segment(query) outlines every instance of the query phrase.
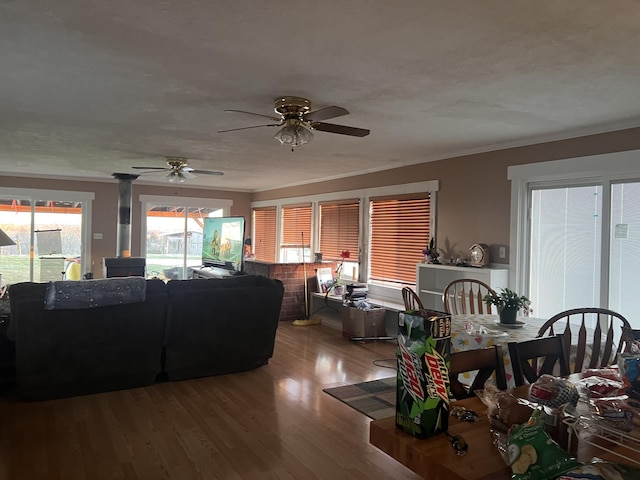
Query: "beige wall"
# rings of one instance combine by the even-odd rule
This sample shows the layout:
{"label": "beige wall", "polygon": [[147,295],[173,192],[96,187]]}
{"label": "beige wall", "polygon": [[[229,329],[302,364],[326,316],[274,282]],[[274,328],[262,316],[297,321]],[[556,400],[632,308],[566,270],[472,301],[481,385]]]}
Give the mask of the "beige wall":
{"label": "beige wall", "polygon": [[[498,245],[506,245],[508,259],[510,208],[510,183],[507,179],[507,166],[629,150],[640,149],[640,128],[637,128],[579,138],[447,159],[336,180],[251,194],[170,186],[152,186],[133,183],[132,240],[132,256],[140,255],[140,204],[137,200],[140,194],[231,199],[233,203],[231,215],[242,215],[250,221],[250,201],[266,200],[431,180],[439,180],[440,186],[437,201],[437,218],[438,246],[449,250],[447,256],[468,256],[468,246],[478,242],[490,244],[493,262],[507,263],[497,258]],[[0,177],[0,186],[10,187],[84,191],[94,192],[92,232],[103,232],[103,240],[91,240],[91,258],[101,266],[102,258],[116,256],[117,198],[117,181],[103,182],[89,182],[9,177]],[[248,223],[247,234],[251,231]]]}
{"label": "beige wall", "polygon": [[[102,233],[104,237],[100,240],[91,240],[90,253],[93,265],[86,270],[92,270],[97,279],[102,276],[102,258],[117,256],[118,190],[118,181],[114,179],[109,182],[92,182],[0,176],[0,187],[26,188],[71,191],[94,192],[95,196],[92,206],[92,233]],[[192,197],[226,199],[233,201],[230,215],[245,216],[249,221],[251,194],[225,191],[177,187],[154,186],[138,184],[134,181],[132,187],[132,195],[133,203],[131,223],[131,256],[140,256],[141,248],[141,233],[140,229],[141,207],[139,200],[139,195],[161,195],[169,197]],[[247,235],[251,232],[247,226]]]}
{"label": "beige wall", "polygon": [[[507,179],[507,166],[622,151],[640,149],[640,128],[626,130],[491,152],[447,159],[332,181],[255,193],[254,200],[268,200],[338,191],[433,180],[439,180],[439,190],[437,198],[437,222],[436,226],[438,247],[447,250],[446,256],[468,257],[468,248],[475,243],[487,243],[491,248],[491,258],[494,263],[507,263],[509,255],[510,215],[510,183]],[[507,246],[506,259],[498,259],[498,246]]]}

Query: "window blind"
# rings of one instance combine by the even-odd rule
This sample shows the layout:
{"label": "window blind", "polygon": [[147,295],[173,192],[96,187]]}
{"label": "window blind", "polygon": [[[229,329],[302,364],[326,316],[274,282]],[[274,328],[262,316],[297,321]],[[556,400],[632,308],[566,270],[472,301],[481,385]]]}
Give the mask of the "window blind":
{"label": "window blind", "polygon": [[260,260],[274,262],[276,261],[276,206],[273,207],[253,209],[253,223],[254,229],[253,248],[255,259]]}
{"label": "window blind", "polygon": [[427,194],[422,198],[408,198],[372,200],[370,204],[370,279],[405,284],[416,284],[416,266],[423,258],[422,250],[427,247],[430,237],[430,202]]}
{"label": "window blind", "polygon": [[298,206],[288,206],[282,207],[282,227],[283,231],[281,248],[294,248],[309,247],[311,239],[311,218],[312,212],[311,205],[300,205]]}
{"label": "window blind", "polygon": [[359,257],[359,200],[337,203],[320,203],[320,243],[319,250],[323,255],[323,259],[341,261],[341,252],[347,249],[350,253],[350,259],[357,262]]}

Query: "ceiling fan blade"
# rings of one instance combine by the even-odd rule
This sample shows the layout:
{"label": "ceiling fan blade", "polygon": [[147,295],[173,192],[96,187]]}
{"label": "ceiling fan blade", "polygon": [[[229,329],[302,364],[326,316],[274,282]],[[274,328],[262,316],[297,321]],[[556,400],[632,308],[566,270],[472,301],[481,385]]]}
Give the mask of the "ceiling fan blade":
{"label": "ceiling fan blade", "polygon": [[273,124],[266,124],[253,126],[236,128],[231,129],[219,130],[218,129],[218,133],[222,133],[226,132],[242,130],[256,128],[262,127],[266,127],[281,126],[282,122],[281,123]]}
{"label": "ceiling fan blade", "polygon": [[312,123],[311,125],[313,129],[326,132],[346,135],[360,137],[364,137],[370,134],[370,130],[340,125],[320,122]]}
{"label": "ceiling fan blade", "polygon": [[170,170],[170,168],[164,167],[155,167],[137,166],[133,166],[132,169],[152,170],[162,171],[163,170]]}
{"label": "ceiling fan blade", "polygon": [[281,121],[281,119],[280,118],[269,115],[262,114],[245,111],[232,109],[226,109],[225,112],[240,113],[246,114],[263,117],[268,118],[274,121]]}
{"label": "ceiling fan blade", "polygon": [[303,115],[304,120],[314,122],[342,116],[349,114],[349,111],[344,108],[336,106],[331,106],[321,109],[315,110]]}
{"label": "ceiling fan blade", "polygon": [[190,170],[190,172],[195,174],[214,175],[224,175],[224,173],[220,171],[215,171],[197,170]]}

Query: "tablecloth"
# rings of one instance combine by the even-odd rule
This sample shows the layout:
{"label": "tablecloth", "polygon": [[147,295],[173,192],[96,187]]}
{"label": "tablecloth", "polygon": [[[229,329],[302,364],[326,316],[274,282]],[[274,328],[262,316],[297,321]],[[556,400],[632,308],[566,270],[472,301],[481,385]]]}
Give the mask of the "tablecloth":
{"label": "tablecloth", "polygon": [[[452,315],[451,350],[453,352],[485,348],[501,344],[503,351],[503,355],[507,385],[510,388],[515,386],[511,361],[507,344],[511,342],[520,342],[536,338],[539,329],[544,323],[545,319],[530,317],[517,318],[525,324],[520,328],[508,328],[499,324],[499,315]],[[466,372],[460,375],[460,380],[471,382],[476,372]],[[484,332],[479,331],[481,326]],[[467,328],[470,324],[472,329]]]}

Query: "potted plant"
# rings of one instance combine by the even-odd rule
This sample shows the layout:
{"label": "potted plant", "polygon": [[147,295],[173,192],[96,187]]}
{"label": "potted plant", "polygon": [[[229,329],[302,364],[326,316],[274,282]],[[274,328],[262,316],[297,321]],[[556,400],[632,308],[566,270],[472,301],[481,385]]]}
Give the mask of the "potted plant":
{"label": "potted plant", "polygon": [[508,288],[503,288],[500,293],[490,293],[484,296],[483,299],[484,303],[488,305],[496,305],[500,318],[500,322],[505,323],[512,324],[516,323],[517,312],[521,309],[525,310],[528,314],[530,310],[531,301],[526,296],[520,295]]}
{"label": "potted plant", "polygon": [[440,263],[438,259],[439,255],[440,255],[437,250],[435,243],[435,237],[431,237],[428,248],[422,250],[425,259],[425,263],[438,264]]}

